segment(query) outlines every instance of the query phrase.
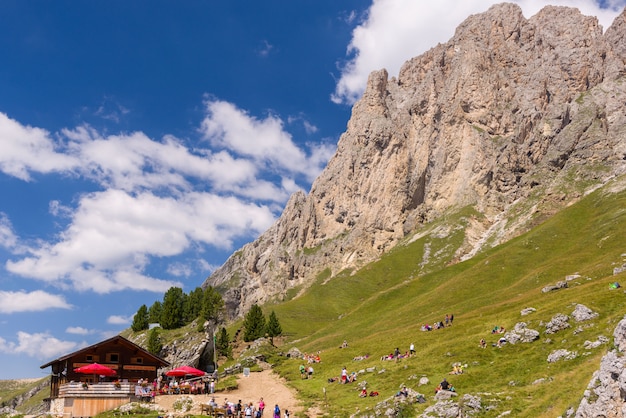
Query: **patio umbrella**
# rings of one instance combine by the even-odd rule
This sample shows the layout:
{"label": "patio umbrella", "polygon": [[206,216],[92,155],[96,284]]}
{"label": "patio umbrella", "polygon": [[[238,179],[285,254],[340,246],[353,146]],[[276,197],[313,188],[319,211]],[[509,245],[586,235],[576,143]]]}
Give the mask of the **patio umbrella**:
{"label": "patio umbrella", "polygon": [[95,363],[87,365],[74,369],[74,372],[85,374],[91,374],[105,376],[113,376],[118,373],[114,370],[101,364]]}
{"label": "patio umbrella", "polygon": [[199,376],[204,376],[205,372],[201,370],[188,366],[182,366],[171,370],[167,372],[166,373],[167,376],[177,376],[179,377],[188,375]]}

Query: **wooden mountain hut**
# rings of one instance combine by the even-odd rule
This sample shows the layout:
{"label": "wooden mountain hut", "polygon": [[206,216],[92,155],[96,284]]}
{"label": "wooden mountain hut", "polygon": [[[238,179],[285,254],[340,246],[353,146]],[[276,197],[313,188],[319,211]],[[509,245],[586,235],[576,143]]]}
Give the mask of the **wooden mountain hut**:
{"label": "wooden mountain hut", "polygon": [[[51,366],[50,403],[50,414],[58,416],[62,415],[66,418],[92,416],[131,401],[136,397],[137,390],[136,386],[139,381],[151,382],[158,377],[159,369],[170,366],[168,362],[146,350],[122,336],[118,335],[108,339],[63,356],[39,367],[43,369]],[[111,376],[103,376],[74,372],[77,368],[93,364],[97,363],[113,370],[117,373]]]}

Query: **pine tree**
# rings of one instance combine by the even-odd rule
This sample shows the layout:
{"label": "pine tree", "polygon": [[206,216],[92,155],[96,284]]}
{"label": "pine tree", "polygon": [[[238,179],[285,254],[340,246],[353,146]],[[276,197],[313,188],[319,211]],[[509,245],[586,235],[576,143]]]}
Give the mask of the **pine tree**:
{"label": "pine tree", "polygon": [[177,287],[171,287],[164,296],[164,302],[163,300],[161,319],[160,324],[163,329],[173,329],[178,328],[184,325],[183,320],[184,296],[185,296],[181,288]]}
{"label": "pine tree", "polygon": [[245,317],[243,327],[244,325],[244,341],[248,342],[255,340],[264,336],[265,330],[265,318],[261,309],[258,305],[254,304],[249,311]]}
{"label": "pine tree", "polygon": [[149,323],[158,323],[160,324],[162,312],[162,303],[159,301],[155,301],[151,306],[148,311]]}
{"label": "pine tree", "polygon": [[147,307],[144,303],[138,310],[134,316],[131,328],[134,332],[137,332],[148,329],[149,325],[148,318],[148,312]]}
{"label": "pine tree", "polygon": [[160,336],[159,329],[155,327],[149,333],[147,345],[147,350],[151,353],[158,356],[160,353],[163,347]]}
{"label": "pine tree", "polygon": [[266,334],[270,337],[270,341],[273,346],[273,337],[278,336],[282,334],[282,329],[277,317],[274,311],[272,311],[269,318],[266,328]]}
{"label": "pine tree", "polygon": [[191,322],[198,318],[201,313],[203,306],[203,300],[204,292],[201,287],[197,287],[197,288],[190,292],[185,300],[184,309],[184,321],[186,324]]}
{"label": "pine tree", "polygon": [[222,314],[224,307],[224,302],[222,296],[213,287],[209,286],[204,289],[202,303],[202,308],[201,315],[203,319],[208,321],[213,320],[217,322]]}
{"label": "pine tree", "polygon": [[222,327],[216,341],[216,349],[219,354],[226,357],[231,358],[232,352],[231,354],[231,349],[229,341],[229,336],[226,329]]}

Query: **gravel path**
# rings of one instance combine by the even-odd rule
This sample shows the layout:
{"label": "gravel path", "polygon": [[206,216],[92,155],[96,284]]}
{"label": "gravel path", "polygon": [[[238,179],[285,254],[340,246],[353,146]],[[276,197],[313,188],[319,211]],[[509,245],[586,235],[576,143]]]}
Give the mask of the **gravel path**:
{"label": "gravel path", "polygon": [[218,392],[213,395],[160,395],[156,397],[156,403],[169,412],[175,412],[173,406],[174,402],[178,399],[185,396],[191,396],[194,401],[194,405],[191,412],[200,415],[200,404],[208,402],[211,397],[215,397],[216,402],[221,406],[226,400],[236,403],[240,400],[245,404],[251,402],[257,407],[261,396],[264,400],[266,405],[264,416],[266,418],[271,417],[275,405],[278,404],[282,412],[287,408],[290,412],[291,416],[295,416],[295,412],[302,411],[295,396],[295,391],[287,386],[281,378],[270,370],[266,370],[259,372],[252,372],[247,378],[240,374],[237,379],[238,385],[238,389],[230,391],[224,391]]}

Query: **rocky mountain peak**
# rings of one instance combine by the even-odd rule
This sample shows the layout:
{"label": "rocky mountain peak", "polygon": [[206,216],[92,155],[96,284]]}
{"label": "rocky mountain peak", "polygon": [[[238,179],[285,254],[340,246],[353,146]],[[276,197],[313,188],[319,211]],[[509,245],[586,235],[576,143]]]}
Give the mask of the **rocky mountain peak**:
{"label": "rocky mountain peak", "polygon": [[[626,78],[626,14],[622,13],[604,35],[596,18],[584,16],[575,8],[548,6],[527,20],[517,5],[498,4],[481,14],[470,16],[457,29],[452,39],[404,63],[397,78],[390,79],[385,69],[371,73],[363,97],[355,104],[345,133],[340,137],[336,152],[307,195],[296,192],[275,224],[256,240],[235,253],[205,283],[223,291],[231,316],[243,315],[252,304],[284,297],[288,289],[309,283],[321,274],[329,279],[342,270],[359,268],[410,237],[429,233],[428,226],[463,208],[471,207],[475,213],[465,227],[463,243],[452,251],[451,262],[471,257],[487,245],[496,245],[526,230],[539,218],[550,215],[587,191],[626,171]],[[429,271],[425,261],[420,274]]]}

